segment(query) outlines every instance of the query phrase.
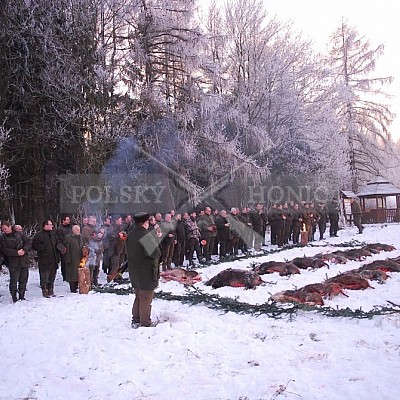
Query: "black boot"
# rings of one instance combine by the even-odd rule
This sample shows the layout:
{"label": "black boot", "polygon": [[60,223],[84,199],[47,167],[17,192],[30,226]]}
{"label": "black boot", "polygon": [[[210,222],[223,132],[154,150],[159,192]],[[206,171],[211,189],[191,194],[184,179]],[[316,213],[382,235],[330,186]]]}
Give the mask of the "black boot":
{"label": "black boot", "polygon": [[14,303],[18,301],[17,294],[17,292],[15,291],[11,292],[10,291],[12,298],[12,299]]}
{"label": "black boot", "polygon": [[19,290],[19,300],[26,300],[25,297],[25,290]]}
{"label": "black boot", "polygon": [[54,293],[54,285],[49,285],[48,288],[48,293],[49,297],[56,297],[56,295]]}
{"label": "black boot", "polygon": [[42,293],[43,297],[48,298],[50,298],[49,293],[49,289],[48,291],[47,285],[44,285],[42,288]]}
{"label": "black boot", "polygon": [[73,293],[77,293],[78,289],[78,282],[69,282],[70,290]]}

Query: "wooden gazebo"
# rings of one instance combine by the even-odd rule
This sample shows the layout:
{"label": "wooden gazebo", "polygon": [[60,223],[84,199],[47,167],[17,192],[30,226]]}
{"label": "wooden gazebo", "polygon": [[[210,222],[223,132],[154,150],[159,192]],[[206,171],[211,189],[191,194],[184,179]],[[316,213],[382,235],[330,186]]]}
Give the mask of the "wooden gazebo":
{"label": "wooden gazebo", "polygon": [[362,223],[366,223],[400,222],[400,189],[395,186],[382,176],[378,176],[367,183],[367,185],[358,192],[357,195],[359,197],[361,208],[363,212]]}

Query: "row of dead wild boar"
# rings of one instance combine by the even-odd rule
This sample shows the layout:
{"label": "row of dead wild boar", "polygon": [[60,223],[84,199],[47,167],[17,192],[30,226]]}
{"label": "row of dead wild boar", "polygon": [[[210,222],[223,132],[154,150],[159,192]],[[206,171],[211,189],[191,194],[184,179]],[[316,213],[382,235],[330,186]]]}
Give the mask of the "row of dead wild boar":
{"label": "row of dead wild boar", "polygon": [[[366,257],[382,252],[393,251],[396,247],[380,243],[372,243],[362,247],[328,253],[320,253],[312,257],[298,257],[288,262],[270,261],[254,266],[252,270],[236,269],[229,268],[220,272],[205,283],[215,289],[225,286],[242,287],[250,289],[265,283],[260,276],[264,274],[278,273],[283,276],[299,274],[301,269],[313,269],[330,266],[327,262],[339,264],[343,264],[350,260],[363,261]],[[278,302],[303,303],[310,305],[324,305],[324,299],[331,299],[338,295],[347,296],[342,289],[358,290],[370,288],[369,280],[373,280],[383,284],[388,277],[388,272],[400,272],[400,257],[374,261],[363,265],[357,269],[351,270],[328,279],[321,283],[310,284],[295,290],[286,290],[273,295],[272,299]]]}

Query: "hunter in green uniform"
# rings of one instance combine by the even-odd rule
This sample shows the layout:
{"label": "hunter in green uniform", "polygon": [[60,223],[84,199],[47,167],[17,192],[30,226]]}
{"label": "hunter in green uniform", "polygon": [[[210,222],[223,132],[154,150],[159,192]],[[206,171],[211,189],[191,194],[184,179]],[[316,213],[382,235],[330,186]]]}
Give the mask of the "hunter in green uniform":
{"label": "hunter in green uniform", "polygon": [[132,286],[134,288],[135,298],[132,309],[132,327],[135,328],[142,326],[147,327],[152,326],[151,315],[151,307],[154,294],[154,291],[158,286],[160,275],[159,264],[159,260],[161,253],[158,245],[155,240],[153,235],[148,231],[150,217],[148,213],[138,213],[134,215],[135,227],[129,231],[126,243],[126,249],[128,257],[128,266],[129,274]]}

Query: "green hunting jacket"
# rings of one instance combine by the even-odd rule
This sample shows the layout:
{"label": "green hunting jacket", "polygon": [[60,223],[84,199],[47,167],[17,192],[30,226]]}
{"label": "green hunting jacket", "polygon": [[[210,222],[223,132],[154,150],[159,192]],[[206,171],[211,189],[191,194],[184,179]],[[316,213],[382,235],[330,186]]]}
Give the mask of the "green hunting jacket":
{"label": "green hunting jacket", "polygon": [[126,250],[128,257],[128,268],[130,278],[133,288],[143,290],[154,290],[158,285],[160,276],[159,263],[161,252],[158,245],[155,240],[153,235],[146,229],[137,224],[128,234],[126,245]]}

